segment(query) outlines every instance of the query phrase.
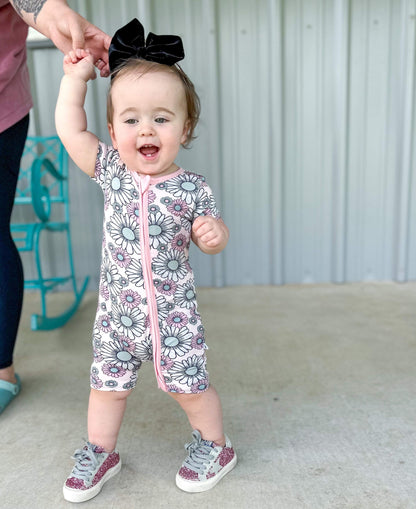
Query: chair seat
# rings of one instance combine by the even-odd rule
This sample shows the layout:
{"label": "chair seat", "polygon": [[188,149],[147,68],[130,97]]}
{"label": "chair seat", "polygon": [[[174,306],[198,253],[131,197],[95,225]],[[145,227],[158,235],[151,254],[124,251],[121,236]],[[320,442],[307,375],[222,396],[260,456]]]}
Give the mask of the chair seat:
{"label": "chair seat", "polygon": [[19,224],[15,223],[11,225],[11,231],[15,244],[19,251],[32,251],[35,237],[37,235],[44,229],[50,231],[64,231],[68,229],[68,223],[54,222],[52,223],[25,223]]}

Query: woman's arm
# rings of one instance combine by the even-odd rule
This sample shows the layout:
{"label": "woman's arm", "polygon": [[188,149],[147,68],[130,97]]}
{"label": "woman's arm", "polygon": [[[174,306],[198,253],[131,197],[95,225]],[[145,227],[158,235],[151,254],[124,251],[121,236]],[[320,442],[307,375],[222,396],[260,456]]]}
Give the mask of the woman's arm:
{"label": "woman's arm", "polygon": [[56,47],[66,54],[71,50],[82,49],[88,50],[93,57],[93,62],[99,69],[102,77],[109,75],[108,60],[108,49],[111,41],[110,37],[77,13],[69,7],[66,0],[10,0],[11,4],[24,21],[47,37],[52,40]]}

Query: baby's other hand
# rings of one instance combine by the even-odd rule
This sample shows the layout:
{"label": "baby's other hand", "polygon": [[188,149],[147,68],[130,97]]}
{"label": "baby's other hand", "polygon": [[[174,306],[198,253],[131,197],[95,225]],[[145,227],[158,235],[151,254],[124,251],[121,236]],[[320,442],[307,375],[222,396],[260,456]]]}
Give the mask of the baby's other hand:
{"label": "baby's other hand", "polygon": [[193,240],[203,252],[210,254],[216,254],[223,250],[228,241],[229,235],[228,229],[222,219],[216,219],[211,216],[200,216],[195,219],[192,228]]}
{"label": "baby's other hand", "polygon": [[63,65],[64,72],[66,75],[70,75],[79,77],[86,82],[91,79],[96,79],[96,73],[94,67],[93,57],[88,51],[81,49],[70,51],[70,52],[64,56]]}

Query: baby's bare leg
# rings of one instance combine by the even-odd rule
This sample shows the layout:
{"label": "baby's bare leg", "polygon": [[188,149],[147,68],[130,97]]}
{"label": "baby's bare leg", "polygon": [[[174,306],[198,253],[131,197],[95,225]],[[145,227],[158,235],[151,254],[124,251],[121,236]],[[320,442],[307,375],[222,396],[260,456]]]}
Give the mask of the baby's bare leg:
{"label": "baby's bare leg", "polygon": [[225,446],[225,438],[223,428],[223,420],[221,403],[218,395],[213,386],[210,386],[207,391],[199,394],[189,394],[169,393],[180,405],[185,412],[192,427],[192,429],[196,429],[200,432],[203,439],[212,441],[221,446]]}
{"label": "baby's bare leg", "polygon": [[110,392],[91,389],[89,402],[88,415],[88,439],[92,444],[100,446],[104,448],[106,452],[111,452],[115,449],[119,432],[126,407],[126,400],[131,391],[116,391]]}

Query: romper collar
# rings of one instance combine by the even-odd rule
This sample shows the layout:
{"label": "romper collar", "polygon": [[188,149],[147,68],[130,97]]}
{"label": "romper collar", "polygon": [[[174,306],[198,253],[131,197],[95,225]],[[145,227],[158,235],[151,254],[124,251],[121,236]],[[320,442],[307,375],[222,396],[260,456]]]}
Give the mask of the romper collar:
{"label": "romper collar", "polygon": [[172,178],[176,177],[184,172],[183,168],[179,167],[178,170],[172,173],[158,177],[155,177],[147,175],[143,175],[138,173],[131,170],[126,167],[132,176],[135,182],[139,183],[139,180],[144,185],[145,183],[146,190],[150,185],[154,185],[168,180]]}

